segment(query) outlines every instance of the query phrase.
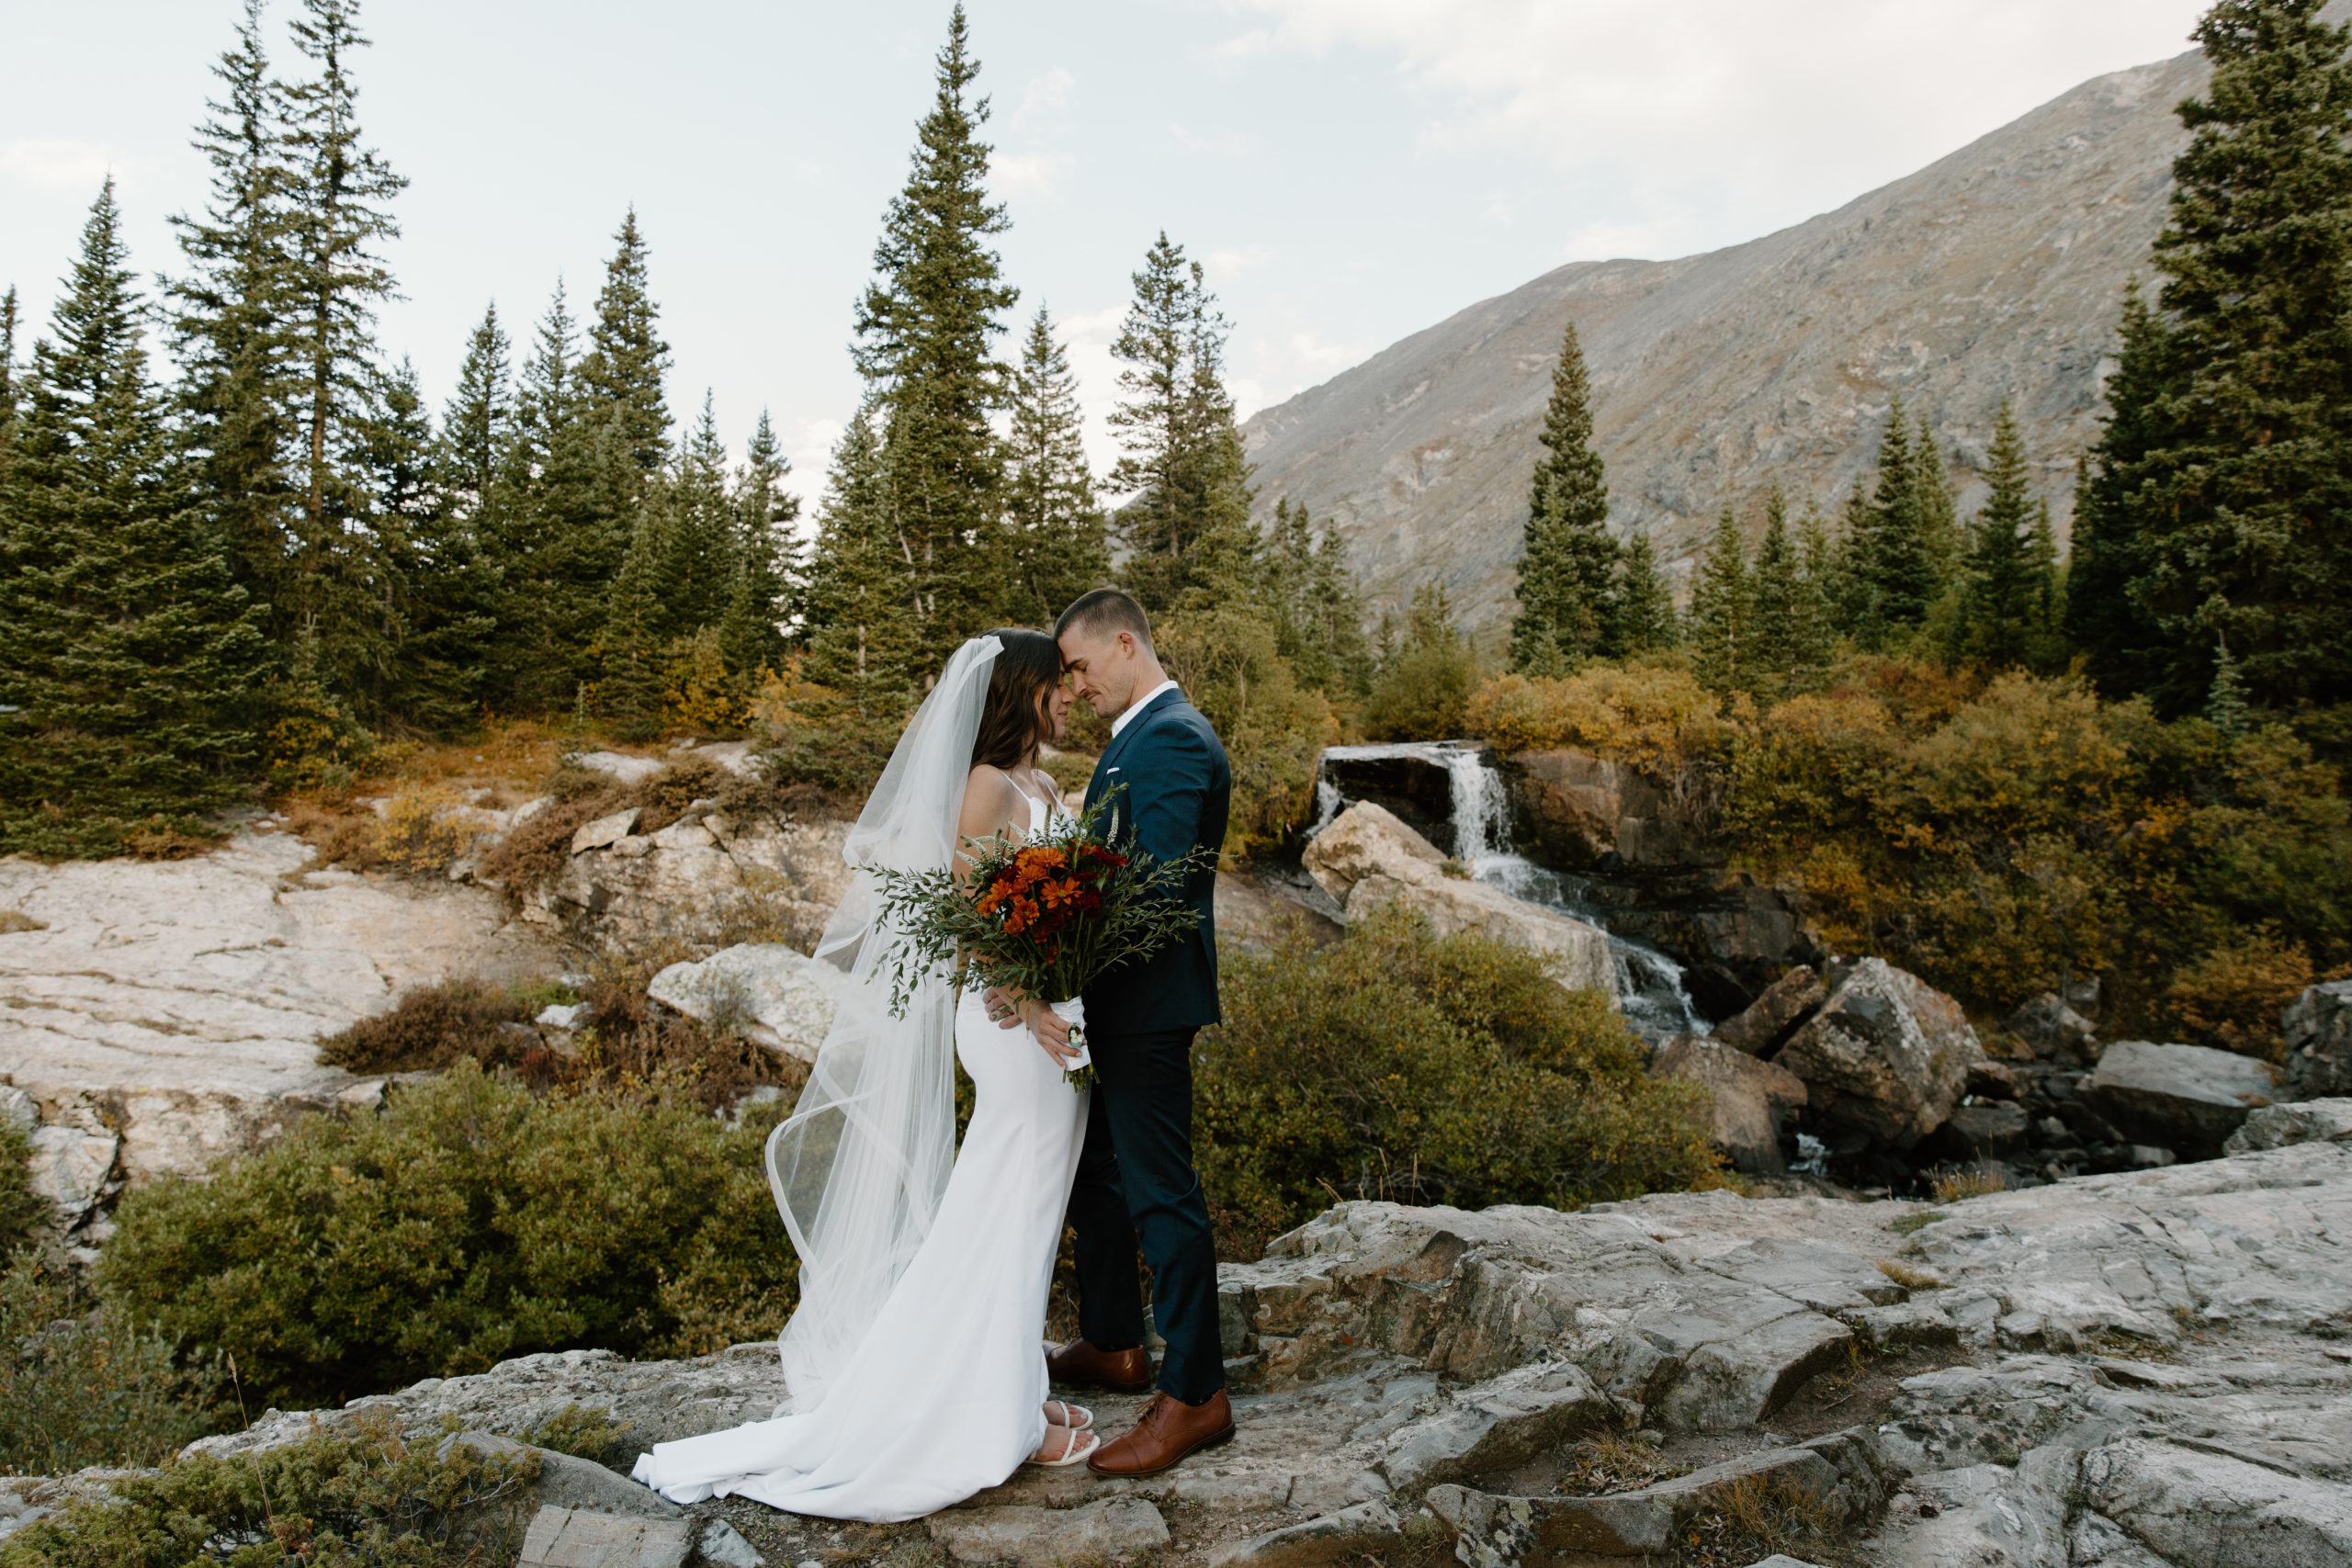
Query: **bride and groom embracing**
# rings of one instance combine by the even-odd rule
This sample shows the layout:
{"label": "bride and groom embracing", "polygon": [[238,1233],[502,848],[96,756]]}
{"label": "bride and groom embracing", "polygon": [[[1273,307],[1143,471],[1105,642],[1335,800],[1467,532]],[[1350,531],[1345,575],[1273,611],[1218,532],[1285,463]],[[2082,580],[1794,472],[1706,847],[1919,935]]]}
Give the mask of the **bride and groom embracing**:
{"label": "bride and groom embracing", "polygon": [[[1085,1464],[1106,1475],[1149,1475],[1234,1433],[1223,1377],[1211,1221],[1191,1158],[1191,1039],[1219,1019],[1211,868],[1190,874],[1179,895],[1198,918],[1188,935],[1088,985],[1080,1006],[926,979],[894,1010],[888,951],[895,934],[881,917],[876,876],[861,874],[829,924],[815,955],[846,972],[838,1010],[795,1111],[767,1143],[769,1181],[799,1258],[800,1302],[779,1341],[789,1396],[774,1419],[655,1447],[633,1473],[678,1503],[733,1494],[802,1514],[881,1522],[918,1517],[1002,1482],[1022,1463]],[[844,846],[849,863],[866,871],[936,872],[970,839],[1021,839],[1067,818],[1038,748],[1064,739],[1072,699],[1084,699],[1113,726],[1085,805],[1121,786],[1117,835],[1162,863],[1222,846],[1232,781],[1217,736],[1159,665],[1144,610],[1125,593],[1097,589],[1069,605],[1052,634],[1008,627],[964,643],[909,725]],[[1167,1344],[1153,1395],[1132,1431],[1103,1443],[1088,1411],[1048,1397],[1050,1381],[1134,1393],[1153,1384],[1136,1260],[1150,1264],[1157,1329]],[[1042,1336],[1064,1218],[1075,1231],[1081,1338],[1048,1353]],[[1084,1021],[1095,1086],[1074,1092],[1064,1075],[1072,1022]],[[953,1063],[974,1081],[976,1103],[959,1154],[955,1147]]]}

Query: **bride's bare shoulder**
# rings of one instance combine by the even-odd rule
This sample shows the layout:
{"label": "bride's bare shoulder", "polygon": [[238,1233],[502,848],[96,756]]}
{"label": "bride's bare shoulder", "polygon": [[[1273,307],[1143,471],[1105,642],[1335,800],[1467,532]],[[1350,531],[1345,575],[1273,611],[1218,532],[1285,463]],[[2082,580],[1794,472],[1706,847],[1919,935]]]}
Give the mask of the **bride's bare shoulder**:
{"label": "bride's bare shoulder", "polygon": [[983,837],[999,827],[1016,820],[1014,807],[1019,804],[1020,791],[1006,773],[988,763],[975,764],[968,773],[961,816],[961,832],[967,837]]}

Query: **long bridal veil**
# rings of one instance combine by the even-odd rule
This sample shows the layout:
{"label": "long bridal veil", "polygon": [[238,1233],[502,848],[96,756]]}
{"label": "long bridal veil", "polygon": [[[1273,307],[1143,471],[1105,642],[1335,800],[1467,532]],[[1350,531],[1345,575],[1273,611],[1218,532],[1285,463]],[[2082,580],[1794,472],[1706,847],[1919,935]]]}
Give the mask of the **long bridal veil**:
{"label": "long bridal veil", "polygon": [[897,931],[876,916],[877,870],[924,871],[944,866],[956,849],[960,804],[1000,639],[983,636],[961,645],[908,727],[845,843],[844,855],[857,874],[816,950],[816,957],[843,971],[836,1014],[793,1113],[768,1139],[765,1162],[772,1190],[799,1258],[800,1302],[779,1341],[792,1413],[814,1409],[927,1235],[954,1163],[954,990],[943,975],[924,977],[902,1018],[890,1011],[891,980],[884,966]]}

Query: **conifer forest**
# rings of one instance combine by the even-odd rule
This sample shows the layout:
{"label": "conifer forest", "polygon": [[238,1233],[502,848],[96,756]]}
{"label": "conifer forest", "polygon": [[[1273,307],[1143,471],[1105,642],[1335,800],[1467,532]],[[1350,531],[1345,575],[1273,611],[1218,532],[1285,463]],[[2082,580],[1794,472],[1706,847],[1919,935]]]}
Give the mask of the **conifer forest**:
{"label": "conifer forest", "polygon": [[981,61],[960,6],[933,60],[934,89],[849,321],[865,394],[821,476],[792,473],[768,420],[729,432],[672,379],[653,263],[662,241],[618,203],[601,281],[523,321],[486,310],[438,410],[376,337],[406,179],[366,133],[357,0],[294,0],[281,28],[254,1],[211,68],[207,202],[173,219],[176,256],[132,258],[113,184],[98,190],[51,321],[0,304],[0,850],[53,858],[154,852],[220,832],[220,812],[267,797],[349,792],[387,749],[526,721],[626,743],[688,734],[752,739],[770,783],[854,802],[959,639],[999,624],[1046,625],[1079,592],[1113,581],[1151,611],[1165,660],[1225,737],[1235,765],[1234,854],[1277,853],[1311,821],[1319,753],[1343,741],[1483,736],[1501,750],[1567,744],[1621,755],[1712,800],[1731,862],[1805,889],[1838,932],[1973,998],[2015,995],[2059,968],[2131,971],[2149,997],[2263,993],[2352,961],[2352,858],[2342,780],[2352,731],[2352,39],[2310,0],[2220,0],[2199,27],[2212,86],[2186,105],[2169,220],[2111,327],[2103,434],[2087,452],[2064,543],[2020,421],[2005,411],[1986,458],[1963,476],[1924,410],[1891,400],[1867,479],[1841,494],[1731,493],[1694,563],[1614,531],[1591,382],[1573,322],[1561,344],[1530,490],[1515,615],[1491,637],[1467,635],[1436,582],[1374,604],[1352,576],[1341,532],[1284,498],[1260,504],[1226,378],[1229,322],[1181,235],[1139,246],[1114,354],[1116,466],[1091,472],[1065,336],[1001,266]]}

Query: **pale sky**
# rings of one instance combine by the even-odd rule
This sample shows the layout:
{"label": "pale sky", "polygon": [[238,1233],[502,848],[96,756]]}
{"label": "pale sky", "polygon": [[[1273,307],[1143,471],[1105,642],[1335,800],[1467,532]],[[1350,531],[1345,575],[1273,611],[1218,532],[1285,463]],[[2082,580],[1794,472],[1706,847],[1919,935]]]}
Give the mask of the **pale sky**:
{"label": "pale sky", "polygon": [[[1116,5],[973,0],[968,8],[998,151],[992,184],[1014,222],[1001,243],[1008,277],[1023,293],[1006,347],[1042,299],[1071,337],[1102,467],[1114,451],[1098,420],[1113,395],[1108,351],[1140,255],[1161,227],[1204,262],[1232,321],[1231,382],[1244,415],[1319,382],[1399,338],[1572,259],[1689,254],[1770,233],[1924,165],[2092,75],[2180,53],[2205,0],[1124,0]],[[859,388],[845,350],[885,202],[901,182],[949,8],[944,0],[745,4],[741,0],[375,0],[363,14],[362,121],[370,140],[410,181],[390,256],[408,299],[385,311],[381,341],[413,359],[436,413],[451,388],[468,333],[493,297],[520,346],[561,274],[584,316],[624,209],[637,206],[673,365],[672,410],[688,417],[709,388],[731,453],[768,407],[809,496]],[[116,174],[136,266],[150,276],[180,266],[166,215],[201,206],[206,169],[187,144],[239,11],[236,0],[0,0],[9,88],[0,96],[0,288],[15,282],[40,332],[102,177]]]}

